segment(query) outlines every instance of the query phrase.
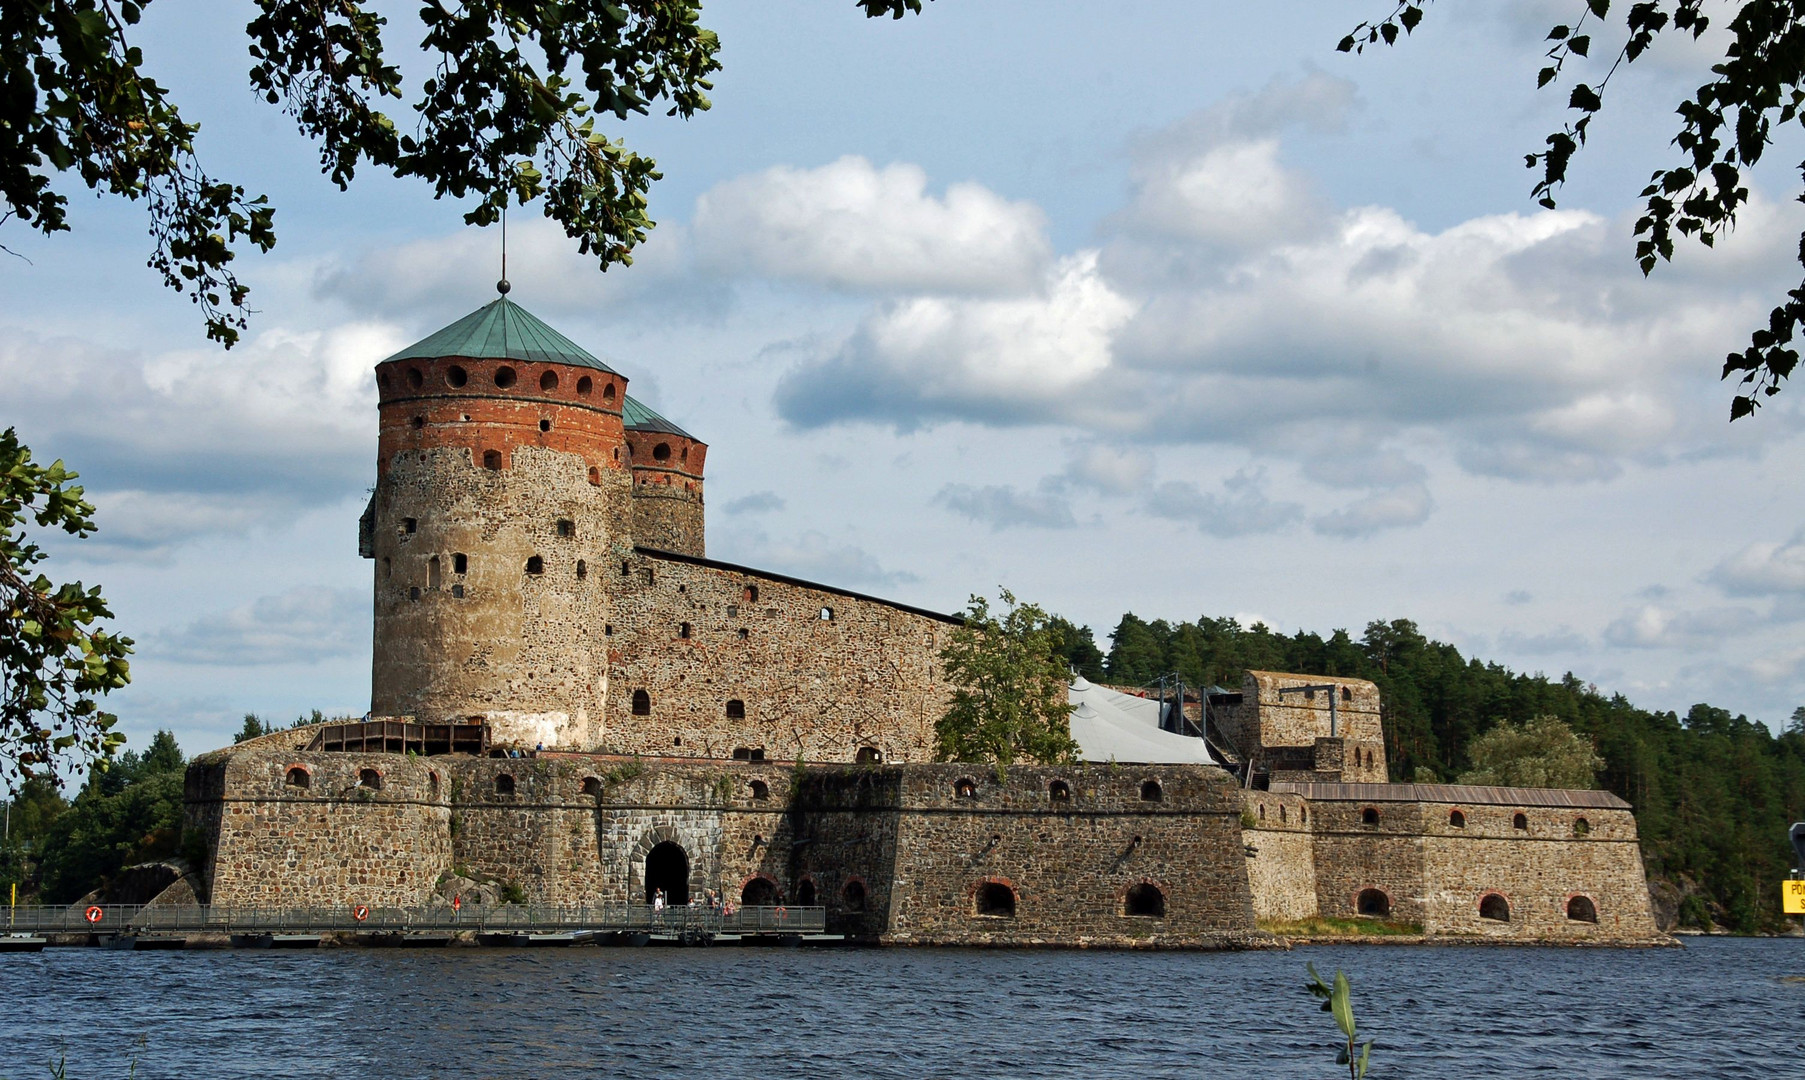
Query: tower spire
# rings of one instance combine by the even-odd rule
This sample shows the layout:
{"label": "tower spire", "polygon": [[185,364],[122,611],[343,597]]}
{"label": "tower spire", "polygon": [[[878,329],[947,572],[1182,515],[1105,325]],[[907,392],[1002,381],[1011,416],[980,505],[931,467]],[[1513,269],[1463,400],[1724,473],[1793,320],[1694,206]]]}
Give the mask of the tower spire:
{"label": "tower spire", "polygon": [[511,286],[507,278],[507,253],[506,204],[501,208],[501,276],[496,286],[499,293],[504,297],[510,291]]}

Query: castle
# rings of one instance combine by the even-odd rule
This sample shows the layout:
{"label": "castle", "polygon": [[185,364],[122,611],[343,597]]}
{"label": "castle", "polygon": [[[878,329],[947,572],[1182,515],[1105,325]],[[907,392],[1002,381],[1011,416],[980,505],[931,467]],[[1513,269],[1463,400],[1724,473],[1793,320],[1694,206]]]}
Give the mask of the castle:
{"label": "castle", "polygon": [[1227,947],[1269,940],[1260,924],[1327,916],[1417,924],[1428,937],[1622,943],[1657,940],[1630,807],[1606,792],[1389,784],[1377,688],[1361,680],[1250,672],[1240,692],[1209,695],[1190,734],[1157,703],[1075,681],[1073,729],[1087,760],[1074,766],[994,769],[934,761],[934,724],[949,698],[938,657],[959,617],[706,558],[703,442],[626,395],[628,379],[504,297],[376,365],[380,418],[376,488],[360,523],[359,552],[375,563],[371,720],[274,733],[198,758],[188,771],[187,819],[207,842],[203,881],[214,905],[431,905],[445,902],[446,879],[499,881],[534,903],[571,906],[721,894],[747,904],[822,905],[830,932],[882,943]]}

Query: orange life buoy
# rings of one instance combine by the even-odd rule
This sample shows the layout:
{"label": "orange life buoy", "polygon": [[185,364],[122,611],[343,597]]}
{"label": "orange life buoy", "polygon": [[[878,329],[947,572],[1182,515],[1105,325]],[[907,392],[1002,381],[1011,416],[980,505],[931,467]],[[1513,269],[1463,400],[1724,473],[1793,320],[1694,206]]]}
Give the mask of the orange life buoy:
{"label": "orange life buoy", "polygon": [[353,916],[355,920],[361,922],[366,920],[370,911],[367,906],[359,904],[353,907]]}
{"label": "orange life buoy", "polygon": [[780,924],[785,917],[787,910],[784,906],[777,906],[774,913],[776,918]]}
{"label": "orange life buoy", "polygon": [[91,923],[97,923],[102,920],[104,913],[102,908],[97,905],[91,905],[85,910],[84,915],[87,921]]}

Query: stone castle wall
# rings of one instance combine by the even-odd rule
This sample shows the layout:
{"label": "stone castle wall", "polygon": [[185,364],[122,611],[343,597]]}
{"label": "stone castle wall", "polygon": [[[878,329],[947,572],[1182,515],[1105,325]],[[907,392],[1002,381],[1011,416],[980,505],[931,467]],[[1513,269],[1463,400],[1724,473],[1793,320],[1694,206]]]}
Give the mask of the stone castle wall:
{"label": "stone castle wall", "polygon": [[[958,620],[727,564],[700,562],[642,550],[608,569],[615,597],[607,634],[612,685],[606,729],[598,741],[612,752],[818,762],[869,760],[899,762],[932,760],[935,724],[950,693],[940,673],[938,654]],[[635,714],[635,697],[643,691],[646,714]]]}
{"label": "stone castle wall", "polygon": [[627,430],[626,436],[632,469],[632,532],[638,545],[700,558],[706,556],[704,520],[704,470],[707,445],[673,432],[650,430]]}
{"label": "stone castle wall", "polygon": [[[1350,678],[1253,671],[1246,673],[1239,694],[1211,696],[1211,715],[1239,752],[1249,757],[1276,782],[1306,782],[1325,779],[1357,783],[1385,783],[1388,779],[1378,688],[1369,681]],[[1330,685],[1334,689],[1281,693],[1283,689]]]}
{"label": "stone castle wall", "polygon": [[1315,839],[1309,829],[1309,805],[1299,796],[1268,792],[1243,791],[1244,829],[1243,837],[1246,865],[1257,919],[1286,921],[1310,918],[1319,914],[1315,859]]}

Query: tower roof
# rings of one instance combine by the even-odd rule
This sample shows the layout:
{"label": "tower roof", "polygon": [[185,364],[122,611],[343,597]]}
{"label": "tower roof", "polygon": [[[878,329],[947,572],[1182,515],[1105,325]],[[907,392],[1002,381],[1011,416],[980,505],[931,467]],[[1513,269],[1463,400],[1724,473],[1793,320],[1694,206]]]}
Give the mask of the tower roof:
{"label": "tower roof", "polygon": [[630,396],[625,396],[623,400],[622,412],[623,424],[627,430],[661,432],[700,442],[692,435]]}
{"label": "tower roof", "polygon": [[475,359],[509,359],[527,362],[547,362],[580,366],[615,374],[613,369],[518,305],[503,297],[493,301],[392,356],[388,360],[464,357]]}

